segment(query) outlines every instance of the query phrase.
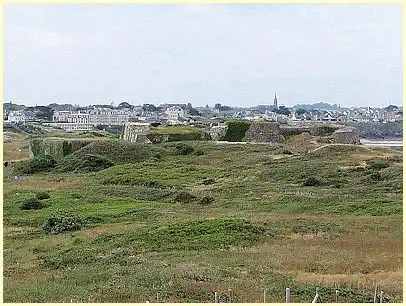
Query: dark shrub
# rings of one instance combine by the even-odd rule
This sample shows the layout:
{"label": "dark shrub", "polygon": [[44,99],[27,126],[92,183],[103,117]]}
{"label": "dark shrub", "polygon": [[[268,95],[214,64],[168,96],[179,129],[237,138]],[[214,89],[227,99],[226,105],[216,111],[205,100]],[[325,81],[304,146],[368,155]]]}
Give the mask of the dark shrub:
{"label": "dark shrub", "polygon": [[294,153],[289,150],[286,149],[282,151],[282,154],[286,154],[291,155]]}
{"label": "dark shrub", "polygon": [[80,161],[79,166],[77,170],[87,172],[92,172],[99,171],[105,169],[114,165],[114,163],[109,159],[108,158],[101,155],[93,154],[85,154],[81,160]]}
{"label": "dark shrub", "polygon": [[193,195],[188,193],[189,192],[182,191],[178,193],[175,198],[175,201],[183,203],[188,203],[192,202],[196,200],[196,196]]}
{"label": "dark shrub", "polygon": [[31,174],[40,172],[44,172],[52,170],[55,167],[56,163],[55,159],[52,156],[48,155],[40,155],[28,160],[19,162],[16,166],[15,170],[17,173],[26,174]]}
{"label": "dark shrub", "polygon": [[372,181],[378,181],[382,180],[382,178],[380,172],[376,171],[373,171],[369,176],[369,180]]}
{"label": "dark shrub", "polygon": [[108,158],[104,156],[96,154],[92,154],[76,155],[73,154],[66,157],[62,160],[58,166],[57,170],[61,172],[68,172],[72,171],[83,172],[96,172],[110,167],[115,164]]}
{"label": "dark shrub", "polygon": [[391,165],[390,164],[388,161],[384,160],[376,160],[371,166],[371,168],[378,171],[382,169],[387,168]]}
{"label": "dark shrub", "polygon": [[24,210],[38,210],[44,207],[40,201],[36,198],[31,198],[26,200],[25,200],[21,206],[21,209]]}
{"label": "dark shrub", "polygon": [[44,227],[45,232],[52,234],[56,234],[69,231],[75,231],[81,229],[83,225],[83,220],[78,216],[72,213],[66,212],[57,212],[52,215],[47,221]]}
{"label": "dark shrub", "polygon": [[172,144],[165,146],[170,148],[171,147],[175,148],[177,154],[182,155],[186,155],[190,154],[194,152],[194,147],[188,144],[182,143],[175,143],[177,144]]}
{"label": "dark shrub", "polygon": [[322,186],[323,184],[319,179],[313,176],[310,177],[309,177],[303,182],[303,186]]}
{"label": "dark shrub", "polygon": [[203,186],[204,185],[208,185],[216,183],[216,182],[215,180],[210,178],[211,179],[206,179],[202,181]]}
{"label": "dark shrub", "polygon": [[200,200],[200,204],[204,205],[208,205],[212,203],[213,201],[214,203],[214,198],[210,196],[205,196]]}
{"label": "dark shrub", "polygon": [[194,154],[197,156],[199,156],[204,155],[204,151],[200,150],[197,150],[197,152],[196,150]]}
{"label": "dark shrub", "polygon": [[251,123],[247,121],[239,120],[229,120],[228,122],[227,120],[228,127],[225,135],[222,140],[232,142],[241,142],[245,136],[245,134],[249,128]]}
{"label": "dark shrub", "polygon": [[50,197],[49,193],[46,191],[40,191],[36,193],[36,196],[38,200],[49,199]]}
{"label": "dark shrub", "polygon": [[187,133],[169,133],[168,138],[168,140],[169,142],[174,141],[186,141],[201,140],[202,136],[203,135],[199,132],[189,132]]}
{"label": "dark shrub", "polygon": [[78,199],[83,198],[83,195],[77,192],[73,192],[70,196],[71,198]]}

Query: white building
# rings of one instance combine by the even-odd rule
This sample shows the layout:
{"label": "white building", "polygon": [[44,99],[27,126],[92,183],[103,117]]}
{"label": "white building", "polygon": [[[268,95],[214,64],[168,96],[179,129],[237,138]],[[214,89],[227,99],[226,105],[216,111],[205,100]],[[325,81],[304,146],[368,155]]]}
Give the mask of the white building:
{"label": "white building", "polygon": [[68,123],[80,123],[89,124],[90,122],[90,114],[86,113],[82,113],[78,112],[79,113],[72,113],[68,118]]}
{"label": "white building", "polygon": [[69,116],[74,112],[70,111],[54,111],[53,116],[53,122],[68,122],[68,120]]}
{"label": "white building", "polygon": [[62,122],[55,122],[51,123],[44,123],[44,125],[46,125],[57,128],[60,128],[68,132],[73,131],[88,131],[93,129],[94,127],[92,124],[86,123],[63,122]]}
{"label": "white building", "polygon": [[23,111],[10,111],[8,115],[8,121],[10,122],[17,123],[21,123],[19,122],[25,123],[27,119]]}
{"label": "white building", "polygon": [[166,113],[168,120],[173,121],[171,120],[175,121],[179,120],[182,117],[184,117],[184,112],[182,108],[178,106],[173,106],[166,109]]}
{"label": "white building", "polygon": [[124,110],[120,110],[104,108],[95,108],[89,112],[90,116],[90,123],[94,124],[95,126],[98,125],[122,125],[127,122],[129,122],[130,114]]}
{"label": "white building", "polygon": [[[129,112],[124,110],[120,110],[105,108],[96,108],[84,112],[62,111],[56,111],[53,116],[53,121],[59,123],[57,126],[62,128],[68,131],[77,130],[89,130],[93,129],[96,125],[122,125],[127,122],[129,122],[130,116]],[[68,124],[61,124],[63,123],[70,123]]]}

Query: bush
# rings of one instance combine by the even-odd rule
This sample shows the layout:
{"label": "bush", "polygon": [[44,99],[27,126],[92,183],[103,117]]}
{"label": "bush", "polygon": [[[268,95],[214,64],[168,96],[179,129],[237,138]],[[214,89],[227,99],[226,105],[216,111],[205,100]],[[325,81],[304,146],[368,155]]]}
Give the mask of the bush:
{"label": "bush", "polygon": [[210,196],[205,196],[200,200],[200,204],[204,205],[208,205],[212,203],[213,201],[214,203],[214,198]]}
{"label": "bush", "polygon": [[80,230],[83,226],[83,220],[78,216],[72,213],[66,212],[57,212],[52,215],[47,221],[43,228],[46,233],[53,234],[58,234],[63,232]]}
{"label": "bush", "polygon": [[44,207],[44,205],[38,200],[40,199],[35,198],[31,198],[26,200],[25,200],[21,206],[21,209],[24,210],[38,210]]}
{"label": "bush", "polygon": [[48,155],[40,155],[28,160],[19,162],[16,166],[15,170],[17,173],[24,174],[31,174],[40,172],[44,172],[52,170],[55,167],[56,163],[55,159],[52,156]]}
{"label": "bush", "polygon": [[202,184],[205,185],[210,185],[216,183],[216,182],[215,180],[210,178],[211,179],[206,179],[202,181]]}
{"label": "bush", "polygon": [[373,171],[369,176],[369,180],[372,181],[378,181],[382,180],[382,178],[380,172],[376,171]]}
{"label": "bush", "polygon": [[190,154],[194,152],[194,147],[188,144],[182,143],[176,143],[178,144],[173,144],[165,146],[168,148],[175,148],[177,154],[182,155],[186,155]]}
{"label": "bush", "polygon": [[36,196],[38,200],[49,199],[50,197],[49,193],[46,191],[40,191],[36,193]]}
{"label": "bush", "polygon": [[101,155],[96,154],[92,154],[76,155],[73,154],[66,157],[62,160],[60,164],[57,168],[58,171],[63,172],[77,171],[78,172],[96,172],[110,167],[115,164],[108,158]]}
{"label": "bush", "polygon": [[182,191],[178,193],[175,198],[175,201],[183,203],[188,203],[192,202],[196,200],[196,196],[195,196],[184,191]]}
{"label": "bush", "polygon": [[294,153],[289,150],[286,149],[282,151],[282,154],[292,155]]}
{"label": "bush", "polygon": [[376,160],[371,166],[371,168],[378,171],[382,169],[387,168],[391,165],[390,164],[388,161],[384,160]]}
{"label": "bush", "polygon": [[303,182],[303,186],[322,186],[323,184],[319,179],[313,176],[310,177],[309,177]]}

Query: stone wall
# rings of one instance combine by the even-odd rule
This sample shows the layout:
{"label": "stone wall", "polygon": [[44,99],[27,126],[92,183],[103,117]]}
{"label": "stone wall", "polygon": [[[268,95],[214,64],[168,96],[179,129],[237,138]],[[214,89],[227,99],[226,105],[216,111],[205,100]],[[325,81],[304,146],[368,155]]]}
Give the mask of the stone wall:
{"label": "stone wall", "polygon": [[285,137],[300,135],[306,132],[310,133],[310,127],[300,127],[284,126],[280,126],[281,134]]}
{"label": "stone wall", "polygon": [[333,141],[333,143],[350,144],[360,144],[360,136],[358,131],[354,129],[348,128],[343,128],[345,129],[340,129],[336,131],[332,134],[331,138]]}
{"label": "stone wall", "polygon": [[121,135],[121,139],[131,142],[145,143],[149,143],[151,142],[147,137],[147,135],[150,130],[151,129],[150,124],[144,123],[129,122],[124,125],[123,131]]}
{"label": "stone wall", "polygon": [[223,139],[223,138],[226,134],[228,128],[227,124],[218,124],[220,125],[213,126],[210,128],[209,133],[211,139],[214,140],[218,140],[216,141]]}
{"label": "stone wall", "polygon": [[45,138],[35,138],[30,141],[29,148],[29,157],[31,158],[35,156],[42,155],[48,155],[52,156],[55,160],[59,160],[72,153],[82,148],[90,143],[96,139],[84,139]]}
{"label": "stone wall", "polygon": [[260,121],[256,121],[251,124],[248,130],[245,135],[245,139],[248,141],[258,142],[262,142],[279,143],[284,142],[285,139],[282,134],[278,123],[274,122]]}

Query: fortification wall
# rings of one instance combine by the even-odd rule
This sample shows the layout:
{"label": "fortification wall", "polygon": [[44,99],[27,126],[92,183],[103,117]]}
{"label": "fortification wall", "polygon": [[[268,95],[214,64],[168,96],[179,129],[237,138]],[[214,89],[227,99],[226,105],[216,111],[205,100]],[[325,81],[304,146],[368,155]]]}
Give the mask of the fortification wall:
{"label": "fortification wall", "polygon": [[228,128],[227,124],[220,124],[216,126],[212,126],[210,130],[209,131],[210,138],[213,140],[221,140],[226,134]]}
{"label": "fortification wall", "polygon": [[150,124],[145,123],[141,123],[129,122],[124,125],[123,131],[120,138],[127,141],[131,142],[146,143],[150,143],[151,141],[147,138],[147,134],[150,130],[151,128]]}
{"label": "fortification wall", "polygon": [[35,138],[30,141],[29,148],[29,157],[31,158],[38,155],[50,155],[56,160],[62,159],[63,157],[76,151],[90,143],[96,139],[74,139],[52,138]]}
{"label": "fortification wall", "polygon": [[345,129],[341,129],[336,131],[332,134],[331,138],[333,141],[333,143],[350,144],[360,144],[360,135],[358,131],[354,129],[350,129],[346,128]]}
{"label": "fortification wall", "polygon": [[255,121],[257,122],[252,122],[250,126],[245,135],[245,138],[247,141],[262,142],[279,143],[284,142],[285,139],[282,134],[280,128],[279,123],[274,122],[260,121]]}
{"label": "fortification wall", "polygon": [[285,137],[291,136],[300,135],[305,132],[310,133],[310,127],[289,126],[280,126],[280,130],[282,135]]}

